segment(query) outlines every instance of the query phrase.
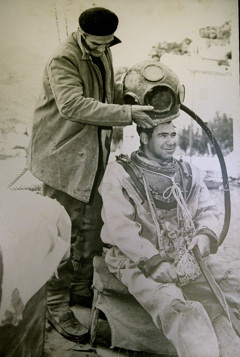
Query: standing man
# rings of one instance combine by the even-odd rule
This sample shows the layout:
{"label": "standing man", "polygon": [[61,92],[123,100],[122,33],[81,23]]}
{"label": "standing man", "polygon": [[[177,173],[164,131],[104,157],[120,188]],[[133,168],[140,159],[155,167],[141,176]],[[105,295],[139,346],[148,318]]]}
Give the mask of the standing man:
{"label": "standing man", "polygon": [[48,297],[48,316],[51,323],[61,334],[70,339],[79,341],[88,332],[76,319],[69,307],[69,303],[91,306],[92,260],[94,255],[101,254],[102,244],[99,236],[102,224],[100,213],[102,204],[98,191],[98,187],[101,181],[109,155],[110,149],[112,126],[120,126],[131,125],[134,121],[139,126],[149,128],[155,125],[146,112],[153,110],[151,106],[136,106],[112,104],[114,100],[114,77],[110,47],[121,42],[114,34],[118,25],[118,17],[112,12],[104,8],[92,8],[83,12],[79,18],[79,29],[69,36],[56,50],[48,62],[44,70],[42,91],[34,115],[32,134],[29,152],[28,165],[31,172],[43,182],[43,194],[59,201],[65,208],[71,218],[72,226],[72,257],[71,261],[62,262],[58,269],[58,278],[53,278],[49,284]]}

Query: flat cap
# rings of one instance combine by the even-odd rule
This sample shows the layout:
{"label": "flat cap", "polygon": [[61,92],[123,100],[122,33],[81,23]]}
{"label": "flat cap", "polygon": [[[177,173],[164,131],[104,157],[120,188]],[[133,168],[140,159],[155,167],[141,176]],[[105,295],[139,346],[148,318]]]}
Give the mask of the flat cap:
{"label": "flat cap", "polygon": [[105,36],[113,34],[116,30],[118,25],[118,18],[115,13],[114,13],[107,9],[100,7],[96,7],[85,10],[80,16],[79,19],[79,23],[80,27],[85,33],[96,36]]}

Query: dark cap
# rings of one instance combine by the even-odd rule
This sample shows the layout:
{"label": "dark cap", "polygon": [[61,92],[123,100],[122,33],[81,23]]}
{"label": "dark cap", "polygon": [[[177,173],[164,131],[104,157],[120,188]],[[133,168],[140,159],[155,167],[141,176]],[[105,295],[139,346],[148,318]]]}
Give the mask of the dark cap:
{"label": "dark cap", "polygon": [[80,15],[79,19],[79,23],[80,27],[85,33],[96,36],[105,36],[113,34],[116,30],[118,25],[118,17],[114,13],[107,9],[100,7],[95,7],[86,10]]}

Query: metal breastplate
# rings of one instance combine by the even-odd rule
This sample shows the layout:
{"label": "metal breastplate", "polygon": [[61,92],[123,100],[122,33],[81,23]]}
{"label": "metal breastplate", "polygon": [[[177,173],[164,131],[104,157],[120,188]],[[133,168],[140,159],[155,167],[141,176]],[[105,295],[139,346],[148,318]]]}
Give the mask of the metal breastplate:
{"label": "metal breastplate", "polygon": [[164,166],[156,165],[151,165],[148,161],[141,159],[137,152],[132,154],[132,160],[141,172],[142,170],[149,185],[150,190],[155,203],[156,207],[160,209],[169,210],[177,207],[177,203],[173,196],[169,194],[168,190],[171,185],[171,179],[172,177],[182,190],[186,186],[187,182],[183,182],[183,177],[179,163],[173,159],[169,165]]}
{"label": "metal breastplate", "polygon": [[[148,164],[147,160],[141,160],[136,155],[131,158],[135,159],[135,163],[139,168],[145,182],[145,186],[149,193],[153,202],[152,205],[155,206],[155,211],[161,231],[160,235],[158,239],[162,247],[159,254],[164,255],[173,262],[179,275],[179,284],[183,285],[199,276],[201,272],[195,258],[192,253],[188,251],[187,247],[193,236],[195,231],[194,223],[189,215],[189,212],[185,202],[186,200],[186,185],[188,180],[183,174],[183,169],[176,160],[172,160],[168,166],[162,167],[159,165],[155,165]],[[169,210],[175,216],[167,220],[161,218],[161,209]],[[179,204],[183,207],[179,210]],[[156,208],[160,208],[159,212]],[[177,207],[177,209],[170,209]]]}

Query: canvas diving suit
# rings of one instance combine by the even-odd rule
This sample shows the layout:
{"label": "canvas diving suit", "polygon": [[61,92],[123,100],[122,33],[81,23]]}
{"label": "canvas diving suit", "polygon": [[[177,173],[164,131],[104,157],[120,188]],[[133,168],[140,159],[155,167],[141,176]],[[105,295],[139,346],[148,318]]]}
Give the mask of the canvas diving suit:
{"label": "canvas diving suit", "polygon": [[[102,216],[104,223],[101,236],[103,241],[108,247],[105,259],[109,269],[123,284],[127,286],[129,291],[146,311],[150,314],[155,325],[163,330],[164,334],[175,347],[179,356],[192,357],[208,356],[214,357],[219,356],[233,356],[235,352],[240,350],[239,338],[232,329],[230,323],[222,314],[222,310],[204,279],[197,263],[192,253],[188,251],[188,245],[194,236],[201,233],[209,237],[211,253],[216,253],[218,246],[219,223],[217,207],[211,202],[209,193],[198,169],[192,165],[173,159],[164,165],[149,159],[140,149],[129,157],[121,156],[114,162],[109,164],[99,190],[103,200]],[[239,278],[224,280],[224,269],[219,265],[211,254],[207,259],[209,267],[222,288],[226,292],[225,296],[227,301],[235,307],[235,312],[240,311],[240,303]],[[178,279],[177,283],[159,283],[151,278],[151,273],[162,262],[170,262],[177,271]],[[226,340],[221,339],[226,331],[232,331]],[[130,166],[130,170],[126,170],[126,164]]]}

